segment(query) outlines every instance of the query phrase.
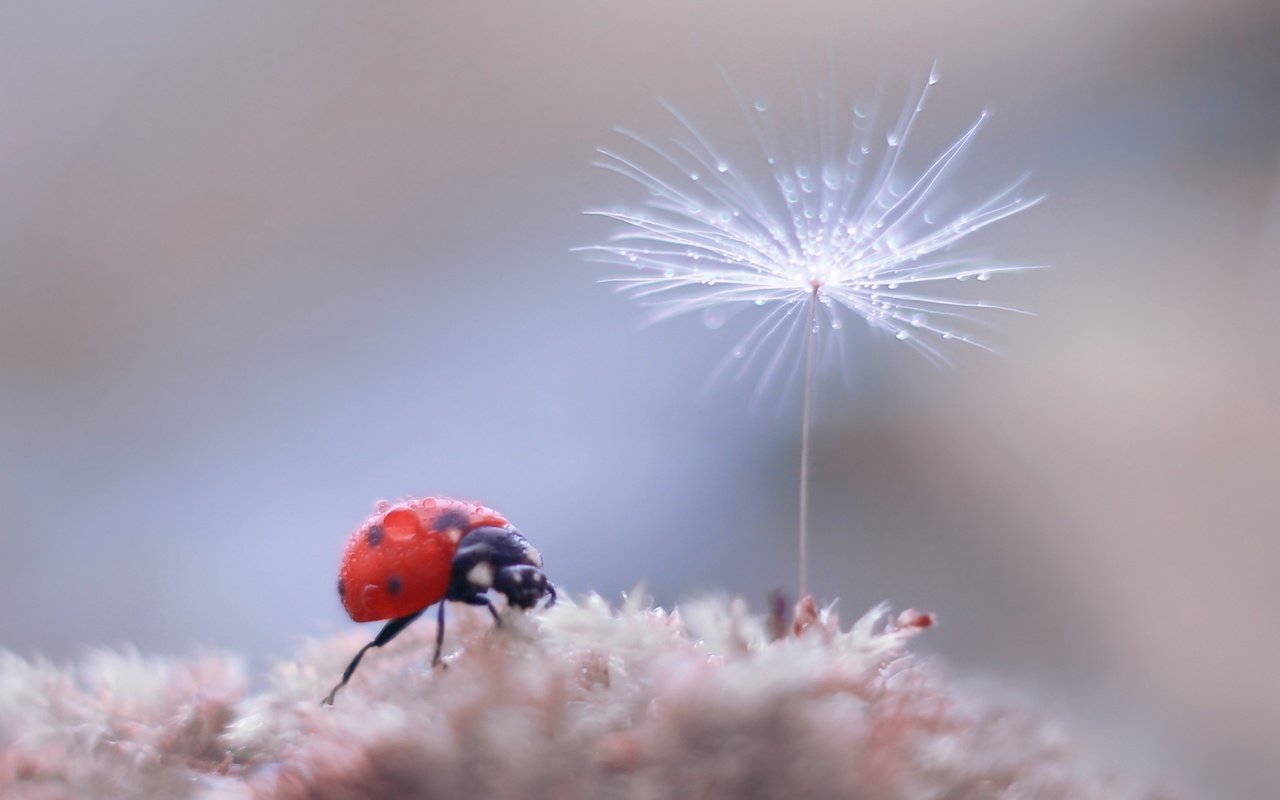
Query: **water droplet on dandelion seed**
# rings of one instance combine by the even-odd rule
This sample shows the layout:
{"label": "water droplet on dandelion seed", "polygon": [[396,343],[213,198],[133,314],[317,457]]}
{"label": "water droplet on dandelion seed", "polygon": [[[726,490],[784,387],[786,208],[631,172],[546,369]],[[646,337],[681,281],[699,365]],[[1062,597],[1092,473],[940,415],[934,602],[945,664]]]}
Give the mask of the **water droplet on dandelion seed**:
{"label": "water droplet on dandelion seed", "polygon": [[904,330],[900,330],[895,334],[895,338],[899,340],[905,340],[910,338],[910,334]]}
{"label": "water droplet on dandelion seed", "polygon": [[706,328],[714,330],[720,328],[726,323],[726,315],[723,309],[716,308],[705,309],[702,315],[702,320]]}
{"label": "water droplet on dandelion seed", "polygon": [[992,275],[988,272],[977,273],[977,280],[982,281],[986,281],[990,280],[991,276]]}

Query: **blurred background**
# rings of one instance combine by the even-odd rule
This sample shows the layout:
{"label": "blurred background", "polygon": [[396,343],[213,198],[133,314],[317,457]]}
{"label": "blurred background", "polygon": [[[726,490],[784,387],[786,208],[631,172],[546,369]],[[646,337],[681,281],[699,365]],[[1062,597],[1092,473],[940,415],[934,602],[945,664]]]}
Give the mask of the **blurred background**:
{"label": "blurred background", "polygon": [[1035,309],[1039,317],[1007,319],[986,338],[1003,356],[952,349],[955,369],[937,370],[902,344],[848,325],[850,386],[828,375],[817,394],[811,584],[850,620],[879,600],[938,611],[942,624],[926,645],[961,676],[984,676],[1061,712],[1104,760],[1131,774],[1168,779],[1203,797],[1273,797],[1280,793],[1280,636],[1280,464],[1280,360],[1274,340],[1280,247],[1280,8],[1274,2],[910,3],[877,2],[227,3],[220,2],[0,3],[0,646],[65,660],[97,644],[183,654],[202,644],[245,651],[259,668],[300,641],[350,626],[334,595],[336,562],[346,536],[379,498],[429,493],[477,498],[503,511],[536,542],[558,584],[615,598],[641,581],[662,605],[709,592],[740,593],[760,608],[769,588],[794,589],[799,393],[751,409],[752,381],[698,390],[736,337],[690,317],[640,331],[641,309],[595,281],[617,271],[586,263],[569,248],[601,241],[612,228],[582,210],[641,198],[637,188],[589,164],[618,124],[659,138],[673,129],[657,98],[670,100],[714,133],[742,126],[717,67],[751,90],[783,97],[828,68],[842,91],[869,96],[882,78],[891,106],[938,60],[942,79],[923,118],[915,153],[926,158],[987,107],[994,113],[953,185],[985,192],[1029,169],[1048,203],[983,231],[982,247],[999,256],[1055,268],[989,284],[991,297]]}

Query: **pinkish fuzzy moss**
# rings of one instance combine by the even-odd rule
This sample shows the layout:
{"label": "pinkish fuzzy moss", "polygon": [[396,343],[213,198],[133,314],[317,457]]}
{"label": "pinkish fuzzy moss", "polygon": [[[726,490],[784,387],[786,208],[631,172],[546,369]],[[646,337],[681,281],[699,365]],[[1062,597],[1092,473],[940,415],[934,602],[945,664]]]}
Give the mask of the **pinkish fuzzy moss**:
{"label": "pinkish fuzzy moss", "polygon": [[912,611],[891,622],[887,609],[879,606],[845,631],[830,611],[800,610],[801,634],[772,642],[765,620],[747,614],[741,602],[702,601],[668,614],[630,599],[618,610],[591,596],[535,615],[509,614],[502,630],[493,630],[485,613],[461,608],[449,632],[458,651],[440,671],[428,667],[435,629],[425,619],[383,650],[374,651],[332,709],[319,702],[367,633],[353,633],[310,644],[298,659],[277,665],[264,692],[249,696],[238,660],[214,656],[183,662],[101,652],[69,670],[0,655],[0,796],[20,800],[75,798],[643,798],[1153,798],[1159,796],[1130,789],[1081,764],[1054,727],[1026,713],[956,692],[938,671],[906,654],[904,644],[932,621]]}

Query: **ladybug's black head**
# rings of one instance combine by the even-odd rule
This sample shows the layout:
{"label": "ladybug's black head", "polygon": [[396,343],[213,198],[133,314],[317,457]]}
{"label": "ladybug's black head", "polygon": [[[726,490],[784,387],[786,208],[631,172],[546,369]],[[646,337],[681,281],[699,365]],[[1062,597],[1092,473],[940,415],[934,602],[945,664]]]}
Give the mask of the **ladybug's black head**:
{"label": "ladybug's black head", "polygon": [[543,597],[550,596],[552,603],[555,599],[555,589],[541,570],[542,558],[520,533],[511,528],[481,527],[468,532],[461,540],[452,563],[450,584],[447,599],[473,603],[491,588],[507,597],[509,605],[524,608],[532,607]]}

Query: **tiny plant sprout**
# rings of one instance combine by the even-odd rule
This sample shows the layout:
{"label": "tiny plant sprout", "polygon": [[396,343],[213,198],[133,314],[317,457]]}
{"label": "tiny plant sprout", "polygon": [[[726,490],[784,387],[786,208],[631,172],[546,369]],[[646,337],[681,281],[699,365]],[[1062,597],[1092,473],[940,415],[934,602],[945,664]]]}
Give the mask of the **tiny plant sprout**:
{"label": "tiny plant sprout", "polygon": [[905,154],[938,78],[936,68],[895,119],[880,124],[875,104],[841,103],[829,87],[802,99],[804,134],[790,139],[780,131],[789,118],[777,115],[771,103],[736,94],[755,152],[732,153],[716,144],[679,110],[667,104],[677,132],[665,139],[652,139],[619,129],[619,146],[601,148],[597,166],[626,177],[646,190],[646,197],[633,207],[589,211],[619,224],[606,243],[581,248],[595,260],[626,268],[626,273],[609,279],[649,308],[651,322],[696,313],[713,329],[741,309],[756,316],[714,375],[730,370],[741,376],[761,366],[760,388],[785,371],[804,375],[799,516],[799,593],[807,594],[807,526],[812,398],[820,343],[827,353],[839,352],[847,319],[859,319],[935,362],[946,363],[946,347],[962,344],[991,349],[972,333],[983,314],[1024,311],[975,297],[962,283],[1041,267],[995,260],[965,248],[969,235],[1037,204],[1043,197],[1023,195],[1025,176],[994,191],[965,199],[951,179],[956,166],[990,116],[984,109],[939,155],[910,169]]}

